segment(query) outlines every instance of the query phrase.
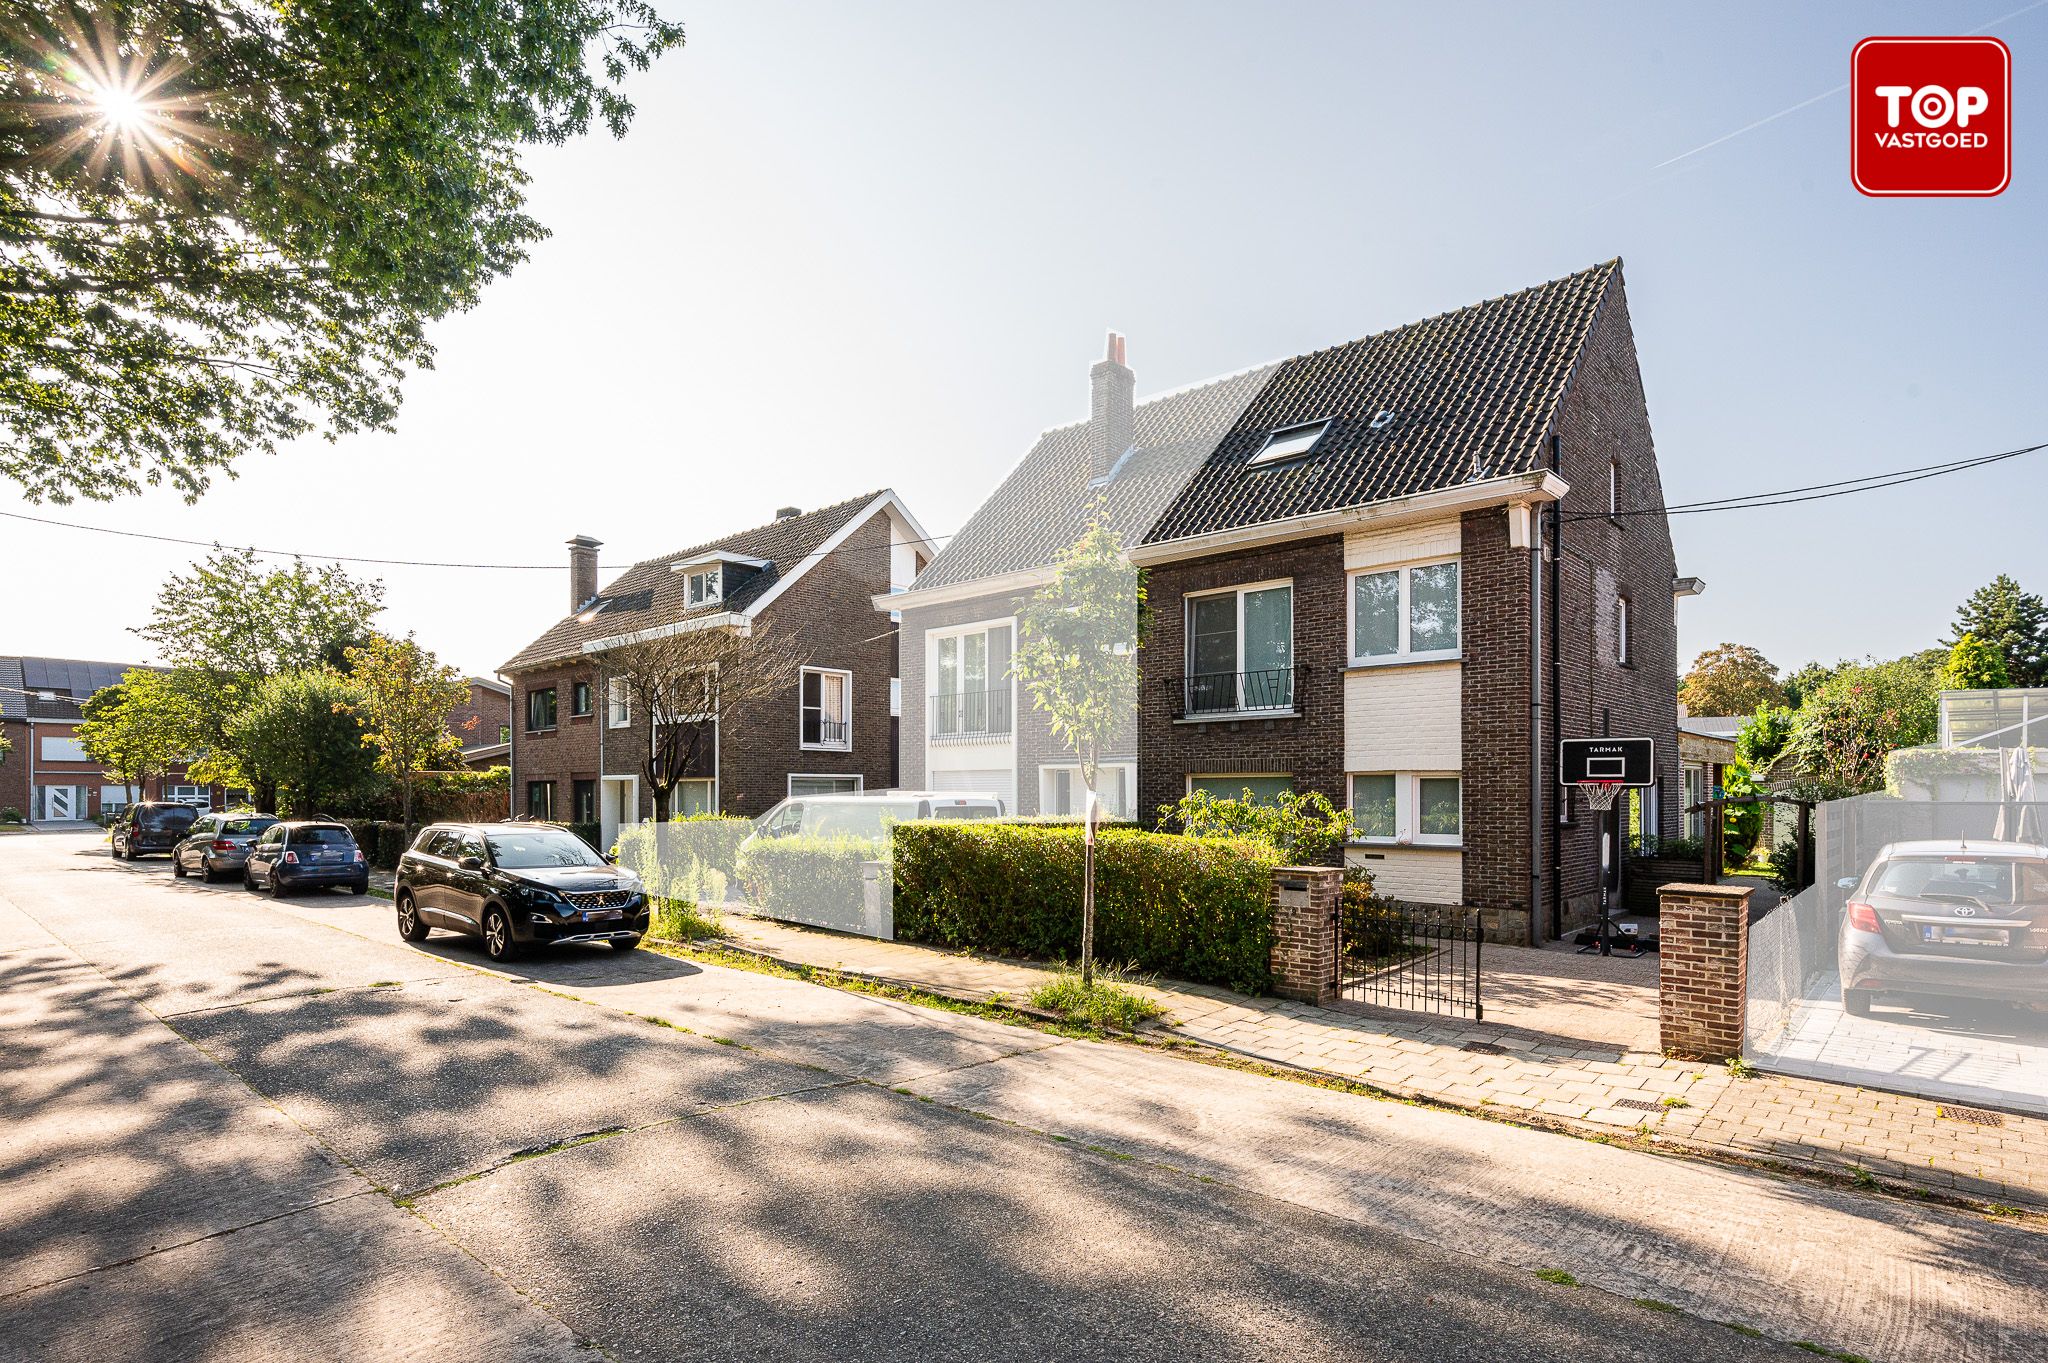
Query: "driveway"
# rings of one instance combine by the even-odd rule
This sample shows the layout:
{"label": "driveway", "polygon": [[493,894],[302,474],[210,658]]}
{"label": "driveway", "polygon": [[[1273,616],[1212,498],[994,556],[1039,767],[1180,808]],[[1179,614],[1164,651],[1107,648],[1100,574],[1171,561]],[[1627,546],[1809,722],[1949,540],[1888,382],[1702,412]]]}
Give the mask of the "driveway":
{"label": "driveway", "polygon": [[[161,861],[116,865],[94,838],[0,840],[0,1319],[0,1359],[570,1358],[962,1358],[1754,1359],[1810,1356],[1714,1322],[1896,1360],[2041,1357],[2048,1255],[2026,1226],[1638,1153],[802,984],[656,956],[569,948],[496,972],[461,938],[400,944],[385,901],[333,895],[274,901],[171,877]],[[1585,1287],[1539,1282],[1536,1268],[1567,1270]]]}

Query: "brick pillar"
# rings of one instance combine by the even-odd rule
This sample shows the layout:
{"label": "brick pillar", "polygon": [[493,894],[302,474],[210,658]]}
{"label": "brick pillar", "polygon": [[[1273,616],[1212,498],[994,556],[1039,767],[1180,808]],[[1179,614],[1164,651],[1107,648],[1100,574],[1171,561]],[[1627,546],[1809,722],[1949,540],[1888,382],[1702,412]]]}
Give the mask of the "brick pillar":
{"label": "brick pillar", "polygon": [[1664,1051],[1690,1057],[1723,1059],[1740,1054],[1744,1035],[1750,888],[1736,885],[1669,884],[1659,887],[1659,992],[1660,1042]]}
{"label": "brick pillar", "polygon": [[1272,899],[1276,939],[1271,958],[1274,994],[1321,1005],[1332,1001],[1336,993],[1336,915],[1341,896],[1342,874],[1340,867],[1284,866],[1273,872]]}

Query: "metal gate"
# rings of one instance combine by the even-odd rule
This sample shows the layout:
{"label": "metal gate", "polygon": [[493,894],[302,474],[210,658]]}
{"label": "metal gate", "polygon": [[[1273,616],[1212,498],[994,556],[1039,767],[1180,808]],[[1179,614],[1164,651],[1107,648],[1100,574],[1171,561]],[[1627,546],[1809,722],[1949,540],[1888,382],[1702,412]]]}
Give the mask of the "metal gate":
{"label": "metal gate", "polygon": [[1480,985],[1482,931],[1477,912],[1406,904],[1377,903],[1337,912],[1337,990],[1341,999],[1377,1006],[1483,1019]]}

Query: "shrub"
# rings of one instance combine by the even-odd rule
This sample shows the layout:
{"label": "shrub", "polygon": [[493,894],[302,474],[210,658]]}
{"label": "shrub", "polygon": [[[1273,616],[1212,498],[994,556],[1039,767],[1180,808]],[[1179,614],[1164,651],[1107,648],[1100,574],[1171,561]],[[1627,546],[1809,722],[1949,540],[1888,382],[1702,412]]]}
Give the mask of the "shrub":
{"label": "shrub", "polygon": [[1326,861],[1350,840],[1354,831],[1349,811],[1339,809],[1321,792],[1286,792],[1274,803],[1217,797],[1207,791],[1194,790],[1174,804],[1159,807],[1161,827],[1176,829],[1193,837],[1237,837],[1258,839],[1278,848],[1291,863],[1308,864]]}
{"label": "shrub", "polygon": [[821,910],[861,905],[864,896],[863,863],[883,858],[885,851],[869,839],[845,835],[831,836],[798,836],[755,840],[739,852],[736,871],[749,903],[771,916],[810,917]]}
{"label": "shrub", "polygon": [[350,831],[366,860],[374,867],[387,870],[395,869],[400,857],[409,845],[403,826],[396,822],[366,819],[344,819],[340,820]]}
{"label": "shrub", "polygon": [[1705,838],[1691,837],[1677,837],[1660,840],[1654,852],[1644,854],[1662,859],[1699,860],[1705,855],[1706,843]]}
{"label": "shrub", "polygon": [[1131,980],[1126,972],[1107,967],[1098,967],[1093,985],[1084,984],[1080,970],[1063,966],[1050,981],[1034,989],[1029,998],[1035,1006],[1059,1014],[1063,1019],[1107,1030],[1135,1032],[1139,1024],[1161,1016],[1165,1010],[1153,999],[1125,987]]}
{"label": "shrub", "polygon": [[593,849],[601,851],[601,841],[602,837],[601,824],[594,822],[570,822],[562,825]]}
{"label": "shrub", "polygon": [[1404,916],[1395,902],[1379,893],[1369,872],[1361,868],[1347,868],[1341,890],[1340,909],[1344,955],[1355,963],[1378,966],[1407,953],[1407,933]]}
{"label": "shrub", "polygon": [[1799,848],[1796,838],[1788,838],[1777,845],[1769,854],[1768,861],[1770,879],[1781,892],[1787,895],[1795,894],[1807,887],[1808,882],[1799,877]]}
{"label": "shrub", "polygon": [[[1271,874],[1283,857],[1262,842],[1109,829],[1097,837],[1096,949],[1100,957],[1183,980],[1219,983],[1248,993],[1268,987],[1274,934],[1270,901]],[[896,826],[894,923],[898,938],[1069,960],[1079,951],[1083,833],[1079,828],[973,822],[921,821]]]}
{"label": "shrub", "polygon": [[15,806],[0,807],[0,824],[15,825],[24,823],[25,821],[22,811]]}
{"label": "shrub", "polygon": [[710,815],[659,823],[648,822],[622,827],[611,850],[621,865],[638,873],[652,895],[687,899],[697,903],[726,901],[735,870],[735,850],[753,828],[752,820]]}

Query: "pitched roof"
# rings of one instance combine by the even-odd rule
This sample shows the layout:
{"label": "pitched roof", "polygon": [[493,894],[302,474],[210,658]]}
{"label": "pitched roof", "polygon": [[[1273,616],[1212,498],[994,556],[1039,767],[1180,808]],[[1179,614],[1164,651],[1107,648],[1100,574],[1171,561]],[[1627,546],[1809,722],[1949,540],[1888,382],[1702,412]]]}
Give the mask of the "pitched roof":
{"label": "pitched roof", "polygon": [[[828,540],[888,493],[876,492],[634,564],[605,587],[579,611],[566,616],[498,668],[505,673],[581,654],[586,644],[692,619],[747,611],[783,581],[805,570]],[[691,562],[715,550],[769,561],[767,568],[736,575],[719,602],[690,608],[686,601],[687,575],[671,571],[671,565]]]}
{"label": "pitched roof", "polygon": [[[1334,347],[1267,364],[1136,404],[1138,447],[1111,488],[1113,521],[1129,543],[1152,544],[1351,507],[1539,469],[1543,464],[1542,441],[1610,287],[1620,285],[1618,258],[1560,279]],[[1086,421],[1049,431],[915,582],[919,591],[1043,566],[1078,535],[1090,498]],[[1309,457],[1258,467],[1249,464],[1275,430],[1327,419],[1331,426]]]}
{"label": "pitched roof", "polygon": [[1677,720],[1678,730],[1700,737],[1730,739],[1738,735],[1751,717],[1746,715],[1731,716],[1682,716]]}
{"label": "pitched roof", "polygon": [[78,720],[81,703],[103,688],[118,684],[127,671],[143,669],[146,665],[138,664],[12,655],[0,656],[0,718],[23,719]]}

